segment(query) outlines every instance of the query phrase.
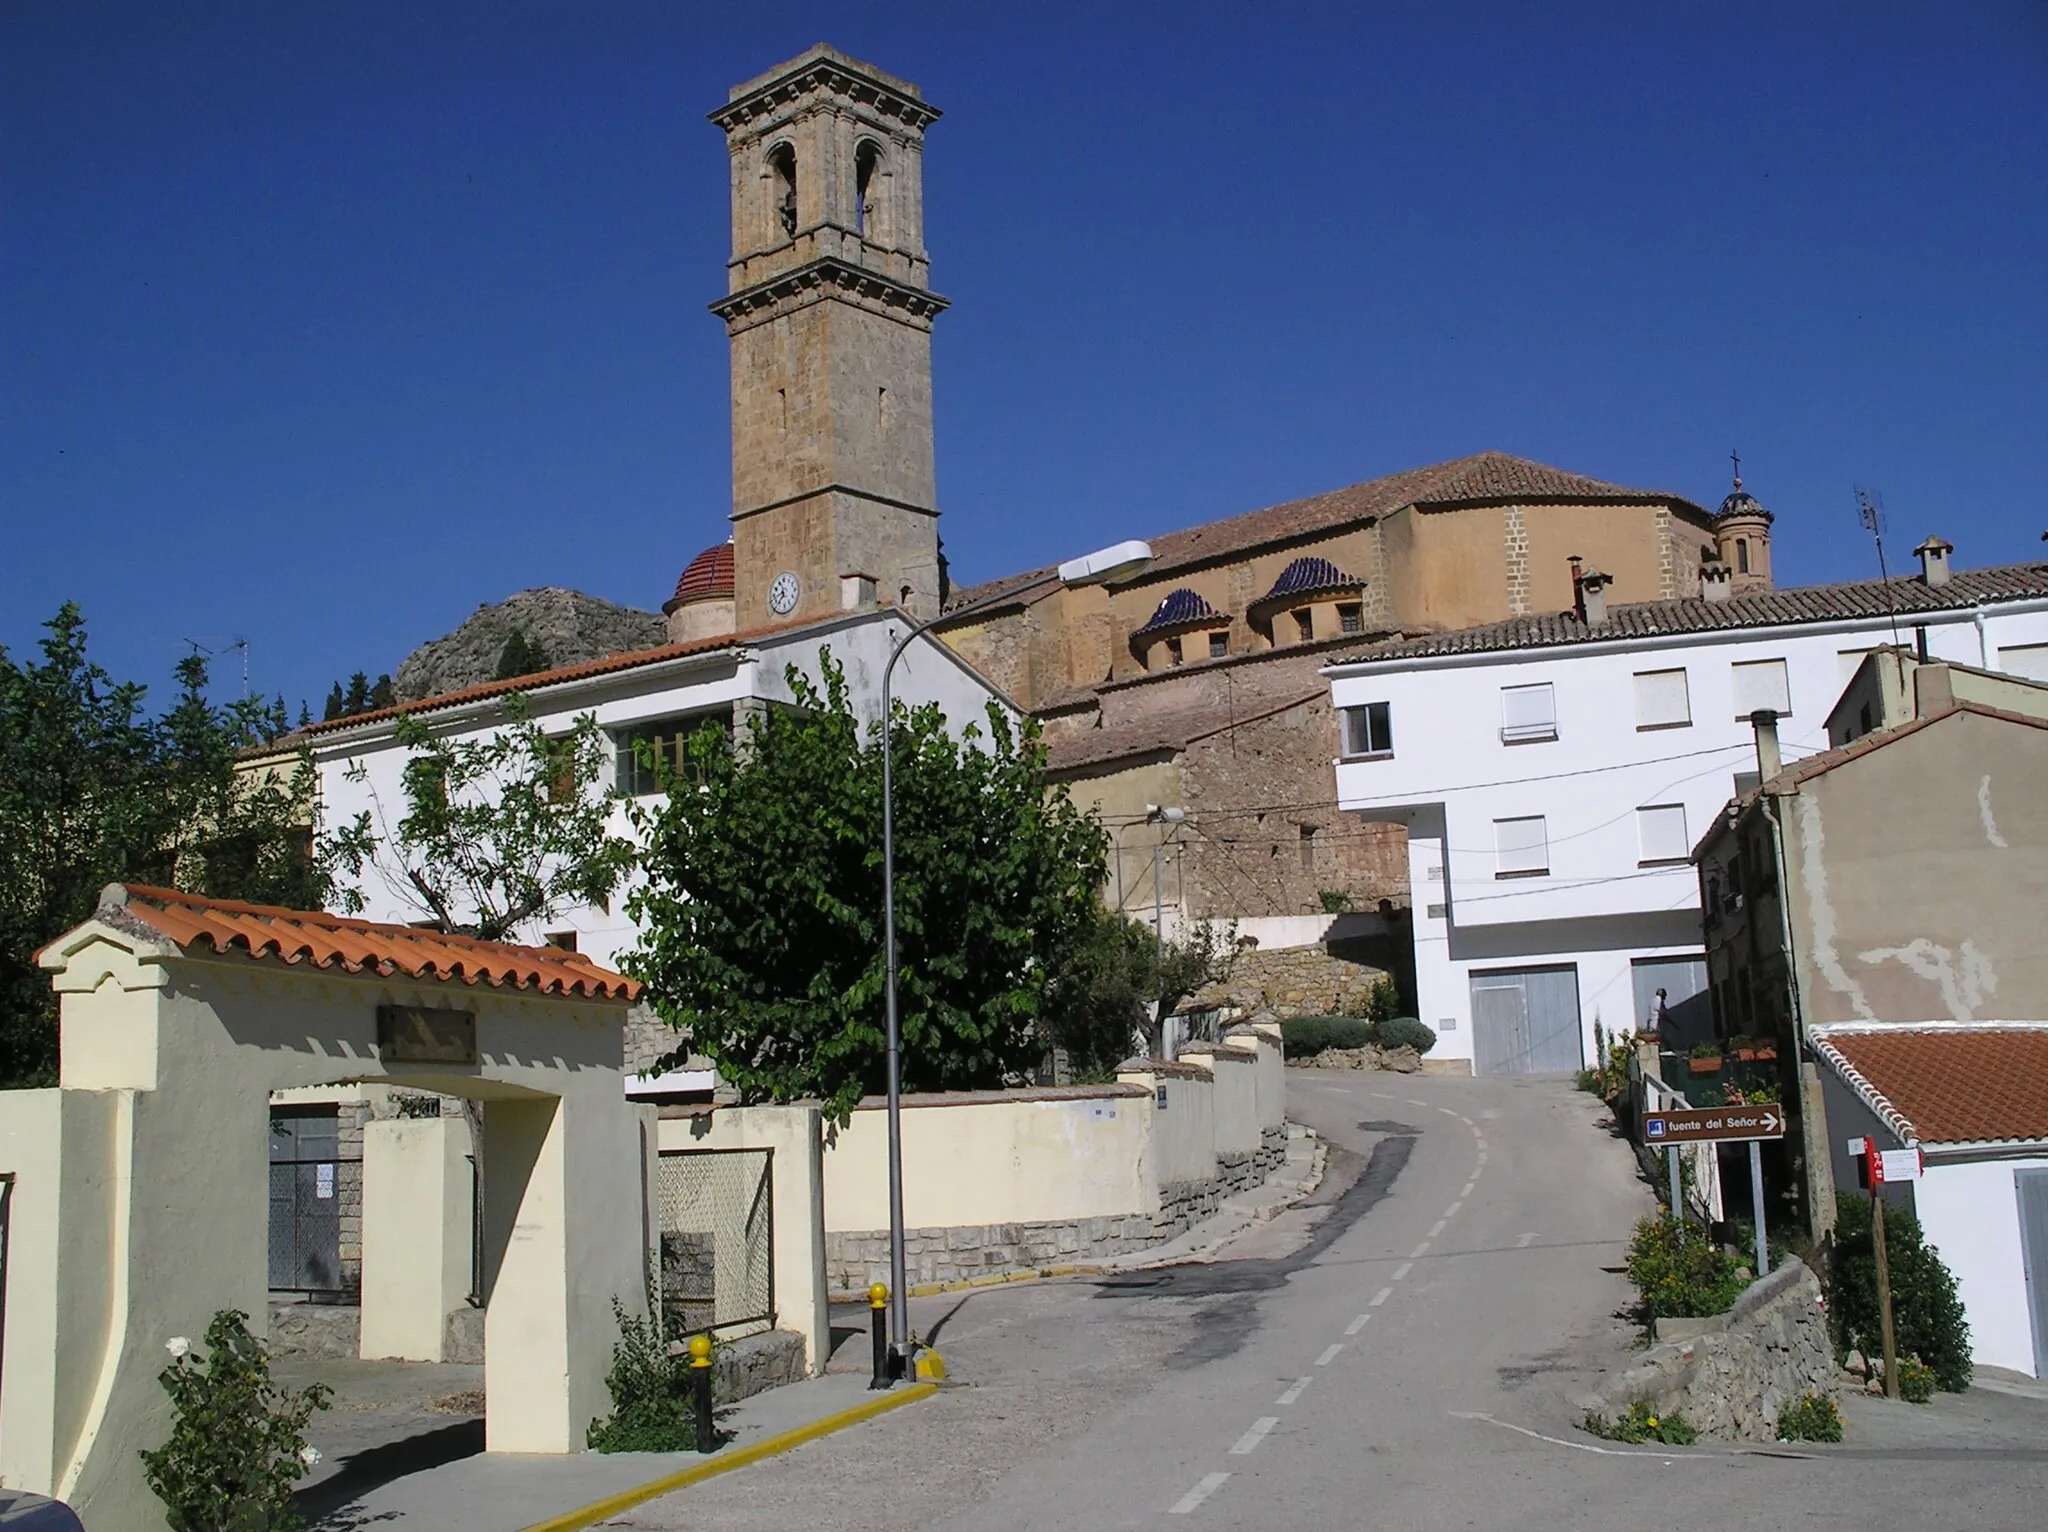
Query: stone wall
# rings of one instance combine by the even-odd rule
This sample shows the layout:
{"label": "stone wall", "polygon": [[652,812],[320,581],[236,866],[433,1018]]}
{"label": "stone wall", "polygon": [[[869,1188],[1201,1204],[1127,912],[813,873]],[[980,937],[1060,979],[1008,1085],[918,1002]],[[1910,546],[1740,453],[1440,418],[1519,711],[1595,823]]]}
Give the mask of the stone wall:
{"label": "stone wall", "polygon": [[[1183,1009],[1231,1006],[1247,1011],[1263,1007],[1282,1015],[1364,1015],[1375,983],[1387,976],[1394,956],[1378,948],[1392,945],[1389,938],[1372,945],[1363,939],[1354,943],[1333,942],[1318,945],[1267,950],[1252,948],[1237,956],[1226,979],[1193,996]],[[1369,954],[1390,966],[1380,966],[1368,960]]]}
{"label": "stone wall", "polygon": [[1699,1333],[1655,1345],[1637,1363],[1605,1384],[1585,1406],[1614,1418],[1641,1400],[1660,1413],[1682,1413],[1704,1438],[1773,1441],[1780,1410],[1809,1393],[1833,1396],[1838,1377],[1818,1280],[1808,1266],[1794,1259],[1749,1287],[1727,1314],[1698,1322]]}
{"label": "stone wall", "polygon": [[805,1341],[799,1333],[785,1330],[770,1330],[716,1346],[713,1355],[713,1397],[716,1404],[734,1403],[773,1388],[805,1379]]}

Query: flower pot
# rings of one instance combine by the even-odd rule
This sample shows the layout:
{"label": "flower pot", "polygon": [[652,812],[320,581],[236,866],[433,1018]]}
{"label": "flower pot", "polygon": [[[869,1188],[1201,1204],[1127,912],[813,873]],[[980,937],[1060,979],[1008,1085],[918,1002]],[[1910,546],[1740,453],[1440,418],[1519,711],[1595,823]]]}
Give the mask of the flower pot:
{"label": "flower pot", "polygon": [[1723,1060],[1717,1056],[1708,1058],[1693,1058],[1688,1061],[1690,1072],[1696,1075],[1718,1074],[1722,1067]]}

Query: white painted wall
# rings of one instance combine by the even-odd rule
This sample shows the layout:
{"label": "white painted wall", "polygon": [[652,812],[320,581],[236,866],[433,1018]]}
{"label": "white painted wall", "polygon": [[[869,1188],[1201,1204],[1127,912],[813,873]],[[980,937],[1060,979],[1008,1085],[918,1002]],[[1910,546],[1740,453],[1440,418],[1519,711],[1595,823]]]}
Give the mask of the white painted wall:
{"label": "white painted wall", "polygon": [[2021,1169],[2048,1169],[2048,1155],[2027,1159],[2004,1159],[1951,1163],[1929,1158],[1921,1181],[1914,1188],[1916,1208],[1927,1243],[1938,1247],[1942,1259],[1955,1276],[1971,1332],[1973,1361],[2035,1375],[2035,1353],[2025,1274],[2015,1175]]}
{"label": "white painted wall", "polygon": [[443,1361],[447,1316],[466,1302],[471,1271],[473,1175],[469,1124],[464,1117],[372,1120],[363,1127],[361,1357],[436,1362]]}
{"label": "white painted wall", "polygon": [[1214,1078],[1215,1147],[1218,1155],[1255,1155],[1262,1141],[1259,1101],[1259,1052],[1226,1044],[1203,1043],[1182,1049],[1181,1061],[1210,1070]]}
{"label": "white painted wall", "polygon": [[[1470,975],[1475,970],[1569,963],[1578,965],[1584,1055],[1590,1059],[1595,1016],[1611,1030],[1636,1025],[1630,973],[1633,959],[1700,954],[1697,877],[1690,863],[1644,867],[1636,809],[1649,805],[1682,804],[1688,844],[1695,844],[1733,792],[1734,774],[1756,770],[1752,726],[1737,716],[1733,665],[1776,658],[1785,662],[1792,711],[1778,726],[1787,762],[1827,747],[1826,717],[1865,651],[1893,640],[1890,622],[1878,619],[1649,637],[1530,650],[1351,663],[1329,667],[1334,706],[1391,705],[1392,756],[1332,762],[1341,809],[1409,825],[1419,1015],[1440,1034],[1433,1059],[1472,1058]],[[2048,642],[2048,602],[2031,602],[1927,619],[1931,656],[1996,670],[2002,650]],[[1548,872],[1537,877],[1497,877],[1496,819],[1542,814],[1549,844]],[[1687,671],[1691,721],[1680,727],[1638,729],[1634,677],[1638,672],[1682,668]],[[1555,741],[1503,743],[1503,687],[1550,684],[1558,727]],[[1912,643],[1918,621],[1899,630]]]}

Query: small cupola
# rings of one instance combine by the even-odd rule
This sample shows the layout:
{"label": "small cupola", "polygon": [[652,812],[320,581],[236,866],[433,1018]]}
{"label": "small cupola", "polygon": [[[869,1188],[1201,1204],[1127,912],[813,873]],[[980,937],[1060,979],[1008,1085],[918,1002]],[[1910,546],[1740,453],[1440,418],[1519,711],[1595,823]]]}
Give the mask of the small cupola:
{"label": "small cupola", "polygon": [[673,595],[663,606],[670,643],[681,643],[733,633],[736,625],[734,555],[731,539],[703,551],[690,561],[680,576]]}
{"label": "small cupola", "polygon": [[1931,536],[1914,549],[1920,560],[1922,583],[1930,589],[1948,585],[1951,574],[1949,557],[1953,550],[1952,544],[1938,537]]}
{"label": "small cupola", "polygon": [[[1148,671],[1180,665],[1190,659],[1216,657],[1228,652],[1229,615],[1216,611],[1200,593],[1184,586],[1169,592],[1146,623],[1131,634],[1129,644],[1132,652]],[[1189,641],[1197,641],[1202,647],[1190,653]]]}
{"label": "small cupola", "polygon": [[1736,468],[1730,493],[1723,499],[1712,520],[1719,561],[1729,566],[1731,594],[1737,597],[1773,588],[1770,565],[1770,530],[1774,517],[1744,487],[1739,471],[1739,457],[1731,453]]}
{"label": "small cupola", "polygon": [[1251,602],[1247,609],[1247,622],[1275,646],[1364,631],[1363,593],[1365,582],[1345,572],[1326,557],[1299,557],[1285,566],[1268,592]]}

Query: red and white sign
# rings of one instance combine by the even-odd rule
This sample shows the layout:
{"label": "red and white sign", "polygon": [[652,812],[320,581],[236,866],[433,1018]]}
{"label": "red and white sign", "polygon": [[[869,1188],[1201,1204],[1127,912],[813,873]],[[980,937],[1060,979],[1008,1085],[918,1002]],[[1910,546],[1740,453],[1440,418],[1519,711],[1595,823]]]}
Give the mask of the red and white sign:
{"label": "red and white sign", "polygon": [[1922,1151],[1917,1148],[1879,1150],[1874,1139],[1867,1137],[1850,1141],[1851,1154],[1866,1159],[1869,1169],[1869,1181],[1874,1186],[1897,1182],[1911,1182],[1921,1179],[1924,1171]]}

